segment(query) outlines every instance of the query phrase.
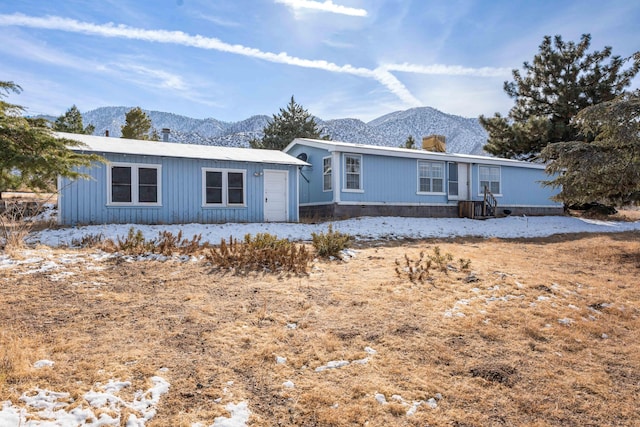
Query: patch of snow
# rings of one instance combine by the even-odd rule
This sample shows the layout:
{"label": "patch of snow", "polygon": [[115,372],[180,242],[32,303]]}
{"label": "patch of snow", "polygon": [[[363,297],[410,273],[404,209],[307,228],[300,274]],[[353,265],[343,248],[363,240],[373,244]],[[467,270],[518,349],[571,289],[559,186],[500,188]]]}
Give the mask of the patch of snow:
{"label": "patch of snow", "polygon": [[[67,410],[74,402],[69,393],[63,392],[55,392],[38,388],[31,392],[24,392],[19,400],[27,406],[21,409],[10,402],[4,402],[0,415],[0,425],[14,426],[23,425],[30,427],[55,427],[59,426],[84,427],[121,426],[120,416],[122,409],[128,409],[132,412],[129,416],[126,423],[126,427],[144,427],[147,421],[151,420],[156,414],[156,407],[162,395],[168,392],[169,383],[161,377],[152,377],[153,386],[145,392],[137,391],[132,402],[128,403],[116,395],[125,387],[129,387],[131,383],[111,380],[105,385],[96,384],[102,391],[91,390],[83,395],[83,399],[90,405],[79,405]],[[105,414],[104,410],[108,410],[113,416]],[[92,408],[101,414],[97,417]],[[31,420],[35,416],[39,421]]]}
{"label": "patch of snow", "polygon": [[326,364],[327,365],[320,366],[315,369],[315,372],[321,372],[326,370],[340,368],[346,366],[350,364],[350,362],[346,360],[340,360],[336,361],[331,361]]}
{"label": "patch of snow", "polygon": [[36,361],[34,364],[34,368],[52,367],[54,366],[55,362],[50,360],[43,359],[43,360]]}
{"label": "patch of snow", "polygon": [[[543,237],[561,233],[602,232],[619,232],[640,230],[640,221],[630,222],[604,222],[564,216],[552,216],[526,217],[511,216],[503,218],[496,218],[483,221],[480,228],[476,220],[464,218],[416,218],[394,217],[363,217],[331,222],[334,230],[354,236],[357,240],[400,239],[409,238],[460,237],[471,236],[482,237],[515,238]],[[39,243],[50,246],[70,245],[73,240],[80,240],[83,236],[101,234],[107,239],[125,238],[130,228],[140,230],[147,239],[157,238],[159,231],[168,231],[176,235],[180,230],[185,235],[202,235],[202,242],[217,244],[223,239],[228,239],[230,235],[241,236],[248,234],[267,233],[291,240],[308,241],[313,232],[318,233],[326,231],[326,224],[280,223],[228,223],[222,224],[141,225],[133,224],[119,224],[87,226],[72,228],[49,229],[32,233],[28,239],[29,243]],[[353,256],[355,252],[347,251],[348,256]],[[393,230],[393,235],[388,234],[389,229]]]}
{"label": "patch of snow", "polygon": [[231,415],[231,417],[216,417],[213,424],[209,427],[241,427],[246,426],[249,419],[250,413],[247,402],[244,401],[237,404],[229,403],[225,408]]}

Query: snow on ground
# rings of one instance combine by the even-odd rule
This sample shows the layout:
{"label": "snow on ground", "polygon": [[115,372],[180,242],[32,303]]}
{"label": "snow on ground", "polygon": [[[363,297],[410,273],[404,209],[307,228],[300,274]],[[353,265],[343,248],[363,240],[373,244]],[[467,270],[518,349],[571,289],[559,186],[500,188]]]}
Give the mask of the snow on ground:
{"label": "snow on ground", "polygon": [[[461,218],[412,218],[390,217],[365,217],[331,222],[334,230],[350,234],[358,240],[385,240],[475,236],[476,237],[521,238],[544,237],[556,234],[587,232],[619,232],[640,230],[640,221],[624,222],[594,220],[563,216],[543,216],[537,217],[512,216],[481,221]],[[40,243],[52,247],[70,245],[74,239],[79,241],[83,236],[94,235],[101,235],[105,238],[113,239],[126,237],[131,227],[142,232],[147,239],[157,238],[160,231],[169,231],[176,235],[181,229],[184,237],[190,238],[194,235],[202,235],[202,241],[218,244],[223,239],[242,238],[247,234],[269,233],[273,235],[295,241],[311,240],[311,233],[327,232],[328,223],[314,224],[292,223],[227,223],[220,224],[145,225],[127,224],[97,225],[72,228],[51,229],[33,233],[28,240],[32,243]]]}
{"label": "snow on ground", "polygon": [[[541,217],[513,216],[482,221],[454,218],[425,218],[367,217],[331,222],[334,230],[352,235],[358,240],[389,240],[472,236],[479,237],[518,238],[544,237],[556,234],[640,231],[640,222],[616,222],[557,216]],[[160,377],[152,377],[153,386],[149,390],[136,392],[132,403],[118,396],[121,389],[132,386],[129,382],[111,381],[105,385],[98,384],[83,396],[84,402],[78,406],[68,393],[38,389],[23,393],[19,403],[0,402],[0,425],[33,427],[52,426],[119,426],[124,422],[131,427],[139,427],[155,416],[155,409],[162,395],[168,391],[169,383]],[[196,235],[202,235],[202,241],[218,244],[221,239],[242,238],[247,234],[267,233],[295,241],[309,241],[312,233],[326,232],[329,224],[272,223],[231,224],[140,225],[101,225],[47,230],[31,233],[29,243],[39,243],[51,247],[71,245],[74,240],[80,241],[83,236],[96,235],[115,240],[126,237],[131,227],[142,232],[147,239],[157,238],[160,231],[168,231],[176,235],[180,230],[186,238]],[[99,262],[116,255],[99,252],[81,255],[70,250],[65,253],[55,252],[42,247],[35,250],[27,249],[18,260],[7,254],[0,254],[0,269],[15,269],[18,274],[46,273],[52,280],[82,280],[76,269],[102,269]],[[469,298],[460,300],[442,314],[446,317],[463,317],[476,310],[483,312],[492,304],[522,296],[502,293],[496,285],[488,295],[482,295],[476,287]],[[250,415],[248,402],[229,403],[226,407],[231,417],[218,417],[210,427],[245,427]],[[390,399],[405,406],[407,416],[412,416],[421,405],[436,409],[439,396],[426,400],[409,402],[394,394]],[[339,369],[347,365],[367,363],[376,352],[367,346],[365,358],[352,361],[330,361],[315,370],[320,374],[327,369]],[[55,369],[54,361],[43,360],[36,362],[37,368]],[[126,420],[121,420],[121,411],[124,407],[133,412]],[[387,397],[379,393],[375,397],[380,404],[387,404]],[[567,317],[557,320],[562,325],[569,325],[573,320]],[[544,304],[547,297],[541,296],[530,305]],[[182,262],[198,261],[190,257],[176,259]],[[294,388],[294,384],[288,380],[282,387]],[[296,324],[287,324],[287,328],[296,329]],[[146,258],[128,258],[130,262]],[[39,419],[33,420],[30,415],[36,415]],[[196,422],[193,427],[204,425]],[[101,286],[96,282],[89,285]]]}
{"label": "snow on ground", "polygon": [[156,414],[156,407],[162,395],[167,393],[169,389],[169,383],[159,376],[155,376],[150,379],[153,384],[147,391],[137,390],[131,403],[119,397],[119,392],[125,388],[130,387],[131,383],[127,381],[110,381],[104,385],[97,383],[93,389],[83,395],[83,402],[77,406],[69,392],[55,392],[38,388],[29,392],[24,392],[20,398],[22,406],[16,406],[9,401],[3,402],[0,412],[0,425],[9,427],[18,426],[30,427],[61,426],[81,426],[85,427],[122,426],[121,411],[126,408],[131,412],[126,420],[126,427],[144,427]]}

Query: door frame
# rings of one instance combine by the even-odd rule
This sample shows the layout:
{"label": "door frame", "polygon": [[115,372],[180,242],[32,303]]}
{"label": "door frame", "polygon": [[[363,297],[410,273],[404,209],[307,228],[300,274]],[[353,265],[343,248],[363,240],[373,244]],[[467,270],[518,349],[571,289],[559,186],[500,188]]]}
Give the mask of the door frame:
{"label": "door frame", "polygon": [[263,172],[263,222],[277,222],[272,220],[267,219],[267,213],[266,206],[267,202],[266,193],[266,179],[268,174],[277,175],[284,175],[284,201],[285,215],[284,222],[289,222],[289,170],[268,169],[264,169]]}

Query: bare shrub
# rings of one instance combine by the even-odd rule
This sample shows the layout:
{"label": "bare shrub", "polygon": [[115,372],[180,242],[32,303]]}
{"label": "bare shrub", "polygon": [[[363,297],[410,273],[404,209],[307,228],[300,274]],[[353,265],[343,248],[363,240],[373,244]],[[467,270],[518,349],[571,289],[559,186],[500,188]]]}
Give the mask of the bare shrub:
{"label": "bare shrub", "polygon": [[119,252],[128,255],[161,254],[166,256],[170,256],[176,253],[186,255],[196,253],[209,245],[206,242],[202,244],[202,235],[195,235],[190,239],[184,238],[181,229],[176,236],[168,231],[160,231],[157,239],[146,239],[141,230],[135,230],[132,226],[128,232],[127,236],[123,238],[118,237],[115,242],[110,239],[104,240],[102,234],[84,236],[79,242],[75,241],[71,243],[78,244],[82,247],[96,245],[108,252]]}
{"label": "bare shrub", "polygon": [[32,228],[34,223],[24,220],[31,215],[33,207],[29,204],[15,201],[4,201],[0,206],[0,248],[5,249],[17,249],[25,247],[25,240]]}
{"label": "bare shrub", "polygon": [[280,239],[268,233],[258,233],[254,238],[248,233],[242,242],[230,236],[228,243],[223,239],[218,247],[213,247],[205,254],[208,260],[221,269],[233,270],[238,274],[242,274],[248,271],[287,272],[298,274],[306,274],[312,256],[303,245],[297,245],[285,239]]}
{"label": "bare shrub", "polygon": [[[450,269],[455,270],[457,269],[449,264],[454,260],[454,256],[450,252],[442,253],[440,247],[436,246],[432,250],[432,255],[421,251],[417,259],[412,259],[405,253],[403,261],[395,260],[396,267],[395,268],[396,275],[400,278],[405,278],[413,283],[418,282],[423,282],[431,277],[431,271],[434,270],[448,274]],[[458,258],[459,269],[462,271],[467,271],[470,269],[471,259]]]}

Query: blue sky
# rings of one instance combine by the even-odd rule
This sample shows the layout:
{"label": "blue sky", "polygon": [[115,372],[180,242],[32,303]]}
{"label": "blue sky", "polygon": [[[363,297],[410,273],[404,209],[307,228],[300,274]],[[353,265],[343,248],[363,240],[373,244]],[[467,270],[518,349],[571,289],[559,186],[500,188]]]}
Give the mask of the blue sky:
{"label": "blue sky", "polygon": [[[103,106],[135,106],[199,118],[212,117],[226,121],[241,120],[257,114],[274,114],[287,103],[291,95],[312,114],[324,119],[352,117],[367,121],[384,114],[419,106],[430,106],[448,113],[471,117],[508,112],[514,102],[502,90],[504,80],[511,80],[511,70],[534,58],[544,35],[562,34],[564,41],[578,41],[582,33],[592,34],[592,50],[612,45],[614,54],[625,57],[640,49],[640,2],[633,0],[528,0],[457,1],[447,0],[98,0],[16,0],[0,2],[0,80],[18,82],[24,92],[8,99],[28,108],[28,114],[60,115],[75,103],[82,112]],[[632,87],[639,87],[640,79],[636,78]]]}

